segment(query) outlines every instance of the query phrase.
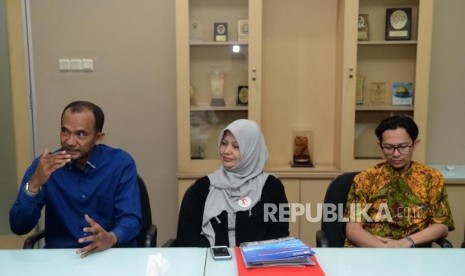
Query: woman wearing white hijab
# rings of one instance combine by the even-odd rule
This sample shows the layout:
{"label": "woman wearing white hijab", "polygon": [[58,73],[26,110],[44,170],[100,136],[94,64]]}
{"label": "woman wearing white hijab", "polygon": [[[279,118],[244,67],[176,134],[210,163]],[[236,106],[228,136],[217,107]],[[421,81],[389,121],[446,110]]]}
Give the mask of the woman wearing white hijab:
{"label": "woman wearing white hijab", "polygon": [[[219,138],[219,156],[222,163],[221,167],[209,175],[199,179],[187,190],[182,203],[179,218],[177,240],[179,246],[209,247],[216,245],[234,246],[243,242],[270,239],[284,237],[289,235],[289,225],[287,221],[275,221],[265,215],[271,212],[269,206],[264,205],[273,204],[279,211],[281,203],[287,205],[287,199],[285,194],[284,187],[278,178],[263,172],[264,166],[269,156],[263,136],[258,125],[252,120],[241,119],[233,122],[221,131]],[[279,214],[275,213],[274,217],[279,219]]]}

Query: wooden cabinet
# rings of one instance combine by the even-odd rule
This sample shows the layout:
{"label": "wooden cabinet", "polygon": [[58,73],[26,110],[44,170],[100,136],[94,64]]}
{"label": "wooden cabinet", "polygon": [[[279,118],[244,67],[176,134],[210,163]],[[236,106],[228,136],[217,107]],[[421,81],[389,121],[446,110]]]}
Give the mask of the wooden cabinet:
{"label": "wooden cabinet", "polygon": [[312,179],[303,179],[300,186],[301,202],[306,207],[305,214],[300,217],[300,238],[305,241],[311,245],[316,247],[316,232],[321,229],[321,220],[322,218],[318,216],[322,212],[318,213],[318,208],[323,208],[322,202],[323,203],[327,188],[332,179],[333,178],[316,178]]}
{"label": "wooden cabinet", "polygon": [[[184,193],[186,187],[196,179],[217,169],[220,164],[217,157],[218,132],[231,121],[238,118],[249,118],[257,121],[262,128],[270,155],[265,171],[281,177],[291,203],[312,204],[322,203],[327,186],[333,177],[344,171],[358,171],[381,161],[373,130],[380,120],[392,114],[411,114],[419,125],[422,142],[413,158],[421,162],[425,160],[425,140],[428,102],[433,0],[321,0],[317,1],[299,0],[286,1],[282,0],[176,0],[178,170],[179,200]],[[365,76],[365,98],[371,82],[384,82],[388,94],[393,82],[401,81],[414,83],[414,103],[410,106],[356,104],[357,75]],[[412,28],[411,39],[407,41],[385,41],[386,8],[407,7],[412,8]],[[292,154],[292,132],[299,129],[312,131],[313,168],[292,168],[289,164]],[[221,67],[226,75],[224,90],[225,107],[212,106],[209,74],[213,67]],[[290,225],[291,233],[314,245],[316,232],[321,223],[310,222],[301,217]],[[370,41],[358,41],[357,25],[359,13],[369,14]],[[228,40],[224,42],[213,42],[213,28],[215,21],[228,23]],[[244,18],[249,20],[249,38],[247,42],[237,40],[237,23]],[[237,105],[237,86],[248,85],[249,97],[248,105]],[[204,35],[192,34],[193,23],[200,24]],[[239,56],[230,51],[235,44],[245,50]],[[195,90],[193,100],[189,99],[191,83]],[[199,140],[203,146],[198,152]]]}
{"label": "wooden cabinet", "polygon": [[[285,188],[286,195],[289,203],[299,203],[300,201],[300,179],[296,178],[292,178],[288,179],[281,179],[282,182]],[[300,233],[301,217],[299,216],[294,219],[290,221],[289,222],[289,228],[290,234],[291,236],[300,237]]]}
{"label": "wooden cabinet", "polygon": [[[335,167],[335,123],[339,118],[335,118],[336,100],[336,36],[338,0],[323,1],[293,0],[291,6],[287,1],[277,0],[264,1],[186,0],[176,0],[177,73],[177,109],[178,173],[208,173],[218,168],[217,147],[218,131],[231,121],[238,118],[249,118],[258,122],[263,131],[270,154],[268,169],[291,169],[289,163],[292,157],[292,133],[296,130],[310,130],[313,134],[313,140],[310,144],[313,148],[313,163],[316,167],[308,171],[321,170],[321,167]],[[212,66],[222,66],[229,81],[224,90],[225,106],[211,106],[211,93],[209,74]],[[228,42],[213,42],[213,26],[214,22],[228,22]],[[249,42],[235,41],[237,21],[248,17],[249,23]],[[236,105],[237,86],[248,84],[249,96],[248,105]],[[192,40],[190,32],[192,22],[201,23],[204,34],[201,39]],[[237,43],[248,51],[240,58],[236,58],[229,49]],[[195,90],[192,103],[190,99],[190,87],[191,83]],[[281,15],[284,13],[296,15],[291,17]],[[297,174],[302,169],[296,169]]]}
{"label": "wooden cabinet", "polygon": [[[429,87],[429,76],[432,28],[433,0],[362,0],[358,1],[345,1],[341,8],[344,25],[339,36],[342,42],[340,76],[340,136],[337,142],[340,150],[339,166],[342,171],[360,170],[369,166],[382,159],[381,151],[377,145],[374,130],[379,122],[384,118],[397,114],[404,114],[413,116],[420,129],[420,137],[422,141],[417,149],[414,159],[421,162],[425,162],[425,141]],[[385,40],[386,24],[386,12],[387,8],[411,8],[411,40]],[[393,94],[397,93],[393,87],[394,82],[411,82],[413,86],[413,105],[392,105]],[[358,41],[357,23],[359,14],[367,14],[369,19],[369,41]],[[384,84],[385,100],[384,104],[380,104],[373,100],[376,90],[372,90],[378,83]],[[363,100],[356,103],[357,89],[363,96]]]}
{"label": "wooden cabinet", "polygon": [[[359,0],[349,1],[339,0],[317,1],[295,0],[290,3],[281,0],[255,1],[239,0],[235,1],[217,0],[176,0],[177,90],[178,173],[210,172],[219,167],[217,155],[218,132],[232,121],[239,118],[249,118],[258,122],[262,129],[270,152],[269,168],[283,168],[288,166],[292,153],[291,135],[294,130],[308,130],[312,133],[313,163],[317,169],[322,166],[332,166],[341,171],[361,170],[380,161],[382,157],[373,132],[375,127],[382,119],[394,114],[405,114],[413,116],[420,128],[421,142],[414,156],[416,161],[425,162],[425,140],[428,102],[433,0]],[[411,8],[411,38],[407,40],[385,40],[386,8]],[[413,105],[391,105],[393,82],[411,82],[413,86]],[[223,94],[224,106],[218,106],[212,99],[212,82],[210,75],[215,69],[224,73]],[[369,16],[369,40],[357,41],[358,16],[362,13]],[[369,91],[373,83],[384,83],[385,105],[373,105]],[[214,41],[214,23],[227,23],[228,36],[226,41]],[[238,21],[248,19],[249,35],[247,41],[238,41]],[[363,103],[356,105],[357,76],[364,76]],[[248,86],[248,105],[237,104],[239,86]],[[281,16],[283,12],[296,15],[290,18]],[[233,52],[234,45],[240,47],[240,52]]]}
{"label": "wooden cabinet", "polygon": [[464,206],[465,190],[465,182],[464,178],[459,181],[450,181],[446,178],[445,182],[448,195],[448,198],[455,226],[455,230],[449,233],[447,239],[452,243],[454,247],[460,247],[462,242],[464,241],[465,225],[465,210]]}

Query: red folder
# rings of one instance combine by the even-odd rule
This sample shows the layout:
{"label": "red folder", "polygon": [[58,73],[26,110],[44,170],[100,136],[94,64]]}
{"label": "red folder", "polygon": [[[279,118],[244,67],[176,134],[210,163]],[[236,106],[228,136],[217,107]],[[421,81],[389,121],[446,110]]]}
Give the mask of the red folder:
{"label": "red folder", "polygon": [[239,276],[280,276],[284,275],[288,276],[297,275],[305,275],[307,276],[320,275],[324,276],[325,275],[317,260],[315,256],[310,257],[316,264],[312,266],[296,267],[281,267],[277,266],[254,268],[246,268],[239,246],[238,248],[236,245],[235,250],[236,258]]}

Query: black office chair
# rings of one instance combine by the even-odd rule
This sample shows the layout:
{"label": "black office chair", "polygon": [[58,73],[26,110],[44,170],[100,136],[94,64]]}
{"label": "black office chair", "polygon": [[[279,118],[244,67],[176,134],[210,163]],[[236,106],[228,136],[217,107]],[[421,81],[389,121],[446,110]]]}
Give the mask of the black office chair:
{"label": "black office chair", "polygon": [[142,215],[142,229],[137,237],[137,241],[138,247],[157,247],[157,229],[156,225],[152,223],[152,219],[150,201],[147,189],[144,181],[140,175],[138,175],[139,190],[140,194]]}
{"label": "black office chair", "polygon": [[463,231],[463,237],[462,248],[465,248],[465,231]]}
{"label": "black office chair", "polygon": [[[138,247],[156,247],[157,233],[157,229],[156,225],[152,224],[151,210],[149,197],[144,180],[138,174],[138,180],[140,196],[141,201],[142,219],[142,229],[137,237],[137,241]],[[28,237],[24,242],[23,249],[33,249],[36,245],[38,241],[45,237],[45,229],[43,229]]]}
{"label": "black office chair", "polygon": [[[179,246],[178,242],[176,238],[170,238],[164,243],[163,243],[162,247],[179,247]],[[180,209],[181,208],[182,209],[187,195],[191,192],[193,185],[192,183],[186,190],[183,196],[183,197]],[[178,226],[179,224],[179,216],[178,218]]]}
{"label": "black office chair", "polygon": [[161,246],[164,247],[179,247],[177,240],[178,239],[171,238],[173,239],[169,239]]}
{"label": "black office chair", "polygon": [[[332,204],[336,207],[335,214],[339,214],[338,209],[340,207],[345,209],[348,195],[354,178],[359,172],[347,172],[335,177],[328,186],[324,200],[324,203],[328,203]],[[345,230],[346,222],[336,220],[331,222],[322,220],[321,226],[321,230],[318,230],[316,234],[316,241],[317,247],[344,247],[345,237],[346,239]],[[435,241],[440,247],[447,248],[453,248],[452,244],[445,238],[442,238]],[[323,218],[327,217],[324,212],[327,211],[323,207]]]}

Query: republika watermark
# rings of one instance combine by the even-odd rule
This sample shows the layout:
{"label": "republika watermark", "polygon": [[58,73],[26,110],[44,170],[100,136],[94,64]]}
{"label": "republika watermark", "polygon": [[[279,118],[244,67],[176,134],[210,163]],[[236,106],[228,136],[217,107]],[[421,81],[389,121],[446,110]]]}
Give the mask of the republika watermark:
{"label": "republika watermark", "polygon": [[264,221],[279,222],[289,221],[290,222],[295,222],[298,217],[305,216],[305,219],[310,222],[318,222],[323,220],[325,222],[362,222],[362,220],[368,222],[392,222],[394,217],[402,217],[411,216],[415,217],[417,212],[406,207],[398,207],[396,214],[392,215],[387,203],[380,203],[374,216],[370,216],[370,210],[373,204],[369,203],[363,206],[359,203],[353,203],[349,205],[348,216],[345,215],[344,204],[322,203],[314,204],[313,207],[317,208],[312,216],[312,204],[295,203],[285,204],[283,203],[278,205],[270,203],[264,203]]}

